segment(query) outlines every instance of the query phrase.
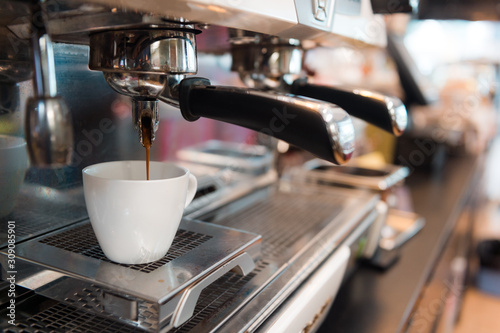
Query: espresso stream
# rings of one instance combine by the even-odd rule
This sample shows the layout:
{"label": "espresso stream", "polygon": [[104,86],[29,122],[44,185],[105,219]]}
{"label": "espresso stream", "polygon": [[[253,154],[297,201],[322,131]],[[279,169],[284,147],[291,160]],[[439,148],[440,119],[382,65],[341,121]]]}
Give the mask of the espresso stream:
{"label": "espresso stream", "polygon": [[142,131],[143,145],[146,149],[146,166],[147,180],[149,180],[149,168],[150,154],[151,140],[152,134],[151,123],[151,119],[146,117],[145,116],[142,120]]}

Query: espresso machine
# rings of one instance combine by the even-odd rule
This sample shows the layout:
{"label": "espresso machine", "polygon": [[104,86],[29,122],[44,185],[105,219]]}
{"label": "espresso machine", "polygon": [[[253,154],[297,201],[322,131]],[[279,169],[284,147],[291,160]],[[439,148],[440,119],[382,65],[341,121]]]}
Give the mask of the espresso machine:
{"label": "espresso machine", "polygon": [[[308,82],[301,70],[303,53],[313,46],[334,46],[346,40],[383,48],[386,42],[383,18],[373,12],[371,1],[307,1],[185,0],[159,1],[69,0],[19,1],[1,0],[1,86],[10,99],[2,98],[1,133],[25,138],[30,163],[13,209],[2,217],[0,239],[2,305],[16,304],[15,318],[0,327],[4,331],[171,332],[315,331],[324,318],[343,280],[352,272],[359,258],[369,259],[376,250],[385,213],[380,207],[380,196],[370,191],[325,187],[280,178],[275,167],[276,151],[274,141],[247,143],[246,139],[258,136],[278,138],[333,164],[343,164],[353,156],[355,133],[350,114],[399,136],[407,125],[405,108],[398,99],[360,89],[317,86]],[[174,159],[198,177],[198,192],[185,213],[172,247],[164,258],[151,264],[123,265],[109,261],[100,249],[89,222],[82,193],[81,171],[86,165],[115,159],[144,159],[144,143],[153,142],[152,159]],[[15,246],[10,243],[9,230],[15,230]],[[229,54],[232,66],[223,64]],[[0,315],[9,318],[9,308]]]}

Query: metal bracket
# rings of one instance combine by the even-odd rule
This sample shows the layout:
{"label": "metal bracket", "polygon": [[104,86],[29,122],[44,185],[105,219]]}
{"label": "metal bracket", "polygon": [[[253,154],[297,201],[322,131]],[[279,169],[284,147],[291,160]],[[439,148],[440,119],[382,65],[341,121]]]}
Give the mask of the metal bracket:
{"label": "metal bracket", "polygon": [[255,267],[255,263],[249,254],[245,252],[232,259],[205,278],[185,290],[173,314],[172,321],[174,327],[178,327],[188,320],[193,316],[195,307],[201,292],[207,287],[229,271],[234,270],[243,275],[246,275],[252,271]]}

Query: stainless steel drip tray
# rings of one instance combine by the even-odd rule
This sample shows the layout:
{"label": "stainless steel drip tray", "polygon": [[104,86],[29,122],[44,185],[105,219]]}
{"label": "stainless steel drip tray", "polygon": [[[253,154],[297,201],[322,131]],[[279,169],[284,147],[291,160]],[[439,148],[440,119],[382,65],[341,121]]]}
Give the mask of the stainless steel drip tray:
{"label": "stainless steel drip tray", "polygon": [[[244,276],[255,268],[254,260],[259,256],[261,236],[255,234],[210,224],[184,219],[181,224],[173,243],[165,257],[153,263],[138,265],[123,265],[109,261],[101,251],[89,222],[83,222],[17,245],[16,272],[16,282],[20,285],[34,290],[41,295],[77,306],[89,311],[97,312],[151,331],[162,331],[179,326],[191,317],[201,291],[229,271],[233,270]],[[9,274],[7,263],[7,252],[1,251],[2,274]]]}
{"label": "stainless steel drip tray", "polygon": [[34,184],[24,183],[20,190],[14,210],[8,215],[0,221],[0,248],[8,246],[8,221],[13,221],[15,224],[16,242],[20,242],[41,235],[83,220],[88,217],[86,208],[84,202],[83,188],[81,186],[67,189],[56,189]]}
{"label": "stainless steel drip tray", "polygon": [[[362,245],[358,248],[357,240],[372,224],[377,214],[374,209],[379,199],[378,195],[366,191],[347,189],[333,189],[327,187],[282,181],[276,186],[270,187],[254,193],[215,211],[199,217],[200,220],[209,221],[215,224],[246,230],[262,235],[262,257],[252,279],[239,289],[232,298],[236,300],[250,294],[252,298],[242,305],[232,305],[230,301],[225,308],[218,309],[192,326],[194,332],[253,332],[329,257],[344,245],[354,248],[353,253],[362,252]],[[248,206],[244,201],[252,202]],[[357,258],[353,254],[352,261]]]}
{"label": "stainless steel drip tray", "polygon": [[[224,237],[213,238],[202,243],[209,246],[211,242],[234,242],[233,237],[242,239],[234,228],[262,235],[261,256],[252,272],[245,276],[232,272],[227,273],[203,290],[196,305],[193,317],[179,327],[172,329],[169,333],[206,332],[253,332],[299,288],[318,267],[345,245],[352,247],[351,253],[358,253],[365,234],[376,216],[374,208],[379,199],[375,194],[358,190],[340,189],[282,182],[279,186],[263,188],[205,215],[198,219],[209,222],[199,227],[208,228],[222,226]],[[96,281],[95,270],[110,263],[103,261],[97,267],[84,260],[73,261],[70,265],[73,269],[87,265],[86,271],[93,269],[95,278],[77,279],[69,273],[61,274],[61,270],[48,265],[32,264],[31,259],[22,261],[26,267],[16,267],[20,271],[35,270],[36,278],[18,279],[21,284],[33,284],[38,293],[63,301],[53,308],[31,313],[31,317],[19,324],[35,327],[42,324],[58,327],[63,330],[121,332],[129,331],[131,322],[142,328],[164,331],[173,326],[173,319],[169,315],[173,310],[151,301],[141,300],[121,289],[105,287],[101,281]],[[134,279],[133,269],[122,271],[118,265],[112,265],[122,284],[128,281],[142,287],[145,283]],[[86,235],[76,235],[64,244],[71,247],[79,246],[74,240],[86,239]],[[239,248],[253,251],[252,241],[259,242],[260,238],[251,238]],[[88,328],[89,320],[85,314],[91,312],[98,313],[91,322],[97,326]],[[155,326],[153,319],[157,320],[159,311],[167,315],[160,324]],[[50,237],[63,233],[54,233],[48,237],[40,238],[36,241],[54,241]],[[36,288],[37,279],[43,280],[45,274],[44,288]],[[179,270],[190,269],[187,259]],[[115,316],[110,317],[106,311],[114,309]],[[197,228],[194,232],[203,234],[202,229]],[[116,323],[117,315],[121,315],[120,323]],[[168,299],[175,306],[177,299]],[[128,306],[134,302],[138,302],[138,306]],[[152,278],[150,283],[155,284],[156,278]],[[228,244],[218,244],[227,248]],[[85,253],[93,255],[93,250]],[[185,221],[181,227],[184,231]],[[127,319],[134,316],[136,320]],[[37,255],[43,257],[47,253]]]}

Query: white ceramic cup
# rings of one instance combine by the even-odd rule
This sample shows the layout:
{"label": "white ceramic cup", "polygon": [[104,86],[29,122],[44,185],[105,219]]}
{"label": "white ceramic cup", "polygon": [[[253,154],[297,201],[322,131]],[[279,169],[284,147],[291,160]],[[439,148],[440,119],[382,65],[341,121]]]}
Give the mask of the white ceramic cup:
{"label": "white ceramic cup", "polygon": [[17,196],[24,179],[25,173],[29,165],[25,139],[19,137],[4,135],[0,135],[0,217],[3,217],[9,214],[13,209],[15,205]]}
{"label": "white ceramic cup", "polygon": [[197,179],[186,169],[171,163],[150,161],[150,180],[146,180],[146,161],[117,161],[97,164],[86,167],[83,171],[83,183],[86,206],[92,226],[98,241],[105,255],[114,262],[126,264],[141,264],[158,260],[165,256],[171,245],[180,223],[184,209],[193,199],[197,189]]}

